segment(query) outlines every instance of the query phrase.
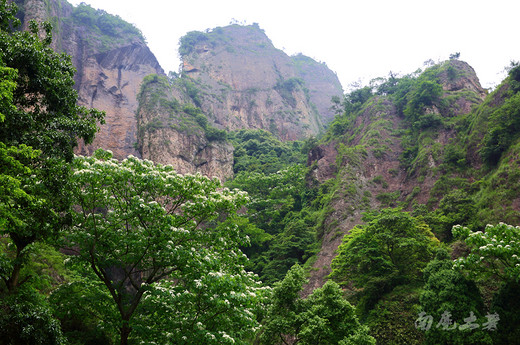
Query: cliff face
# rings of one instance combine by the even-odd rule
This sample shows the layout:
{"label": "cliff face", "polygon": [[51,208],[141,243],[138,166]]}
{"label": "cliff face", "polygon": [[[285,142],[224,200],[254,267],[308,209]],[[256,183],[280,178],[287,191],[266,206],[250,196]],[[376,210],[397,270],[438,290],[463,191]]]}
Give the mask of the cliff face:
{"label": "cliff face", "polygon": [[296,69],[299,77],[302,78],[309,91],[310,99],[317,109],[323,120],[323,123],[326,124],[332,121],[335,115],[331,108],[331,98],[335,96],[341,98],[343,95],[343,89],[336,74],[331,70],[327,66],[325,63],[320,63],[311,58],[301,54],[290,57]]}
{"label": "cliff face", "polygon": [[[264,129],[271,132],[283,140],[300,139],[320,132],[326,119],[330,119],[330,112],[324,103],[329,103],[332,96],[343,93],[337,77],[331,82],[323,76],[334,79],[335,75],[322,64],[301,63],[297,66],[293,60],[283,52],[275,48],[263,31],[256,25],[246,26],[232,25],[218,28],[206,33],[196,32],[188,33],[181,41],[180,52],[183,58],[182,77],[191,81],[198,92],[193,99],[213,123],[229,130],[245,128]],[[306,73],[316,65],[322,70],[315,73]],[[321,83],[330,85],[322,90]]]}
{"label": "cliff face", "polygon": [[71,56],[77,71],[75,78],[80,104],[106,111],[105,123],[101,128],[92,145],[86,146],[82,145],[76,150],[80,154],[91,154],[95,149],[100,148],[112,150],[115,157],[120,159],[131,154],[139,156],[139,152],[134,148],[137,141],[137,122],[135,115],[138,106],[136,98],[142,79],[147,75],[154,73],[160,74],[164,73],[158,62],[145,43],[138,30],[118,17],[113,16],[85,5],[73,6],[62,0],[27,0],[18,2],[25,29],[29,20],[34,19],[41,21],[48,20],[53,24],[53,45],[56,50],[64,52]]}
{"label": "cliff face", "polygon": [[329,108],[331,97],[343,94],[335,74],[324,65],[302,56],[293,59],[274,47],[262,30],[255,25],[251,26],[232,25],[224,28],[217,28],[210,32],[191,32],[181,39],[180,53],[184,57],[181,75],[170,76],[168,80],[156,76],[143,84],[138,110],[138,144],[143,156],[159,162],[173,164],[182,172],[192,173],[196,171],[226,179],[232,176],[233,158],[233,147],[224,140],[224,130],[249,129],[266,129],[282,140],[301,139],[320,132],[326,119],[331,117]]}
{"label": "cliff face", "polygon": [[[218,130],[231,130],[247,128],[268,130],[283,140],[301,139],[319,133],[332,116],[329,109],[331,97],[341,95],[342,90],[336,75],[324,65],[301,55],[292,58],[275,48],[258,25],[246,26],[232,25],[205,33],[191,32],[182,40],[181,49],[183,64],[181,75],[171,85],[164,100],[181,102],[181,108],[174,111],[157,103],[145,104],[152,98],[143,96],[152,93],[156,89],[144,90],[141,106],[137,98],[143,78],[152,74],[164,76],[163,70],[147,46],[139,30],[117,17],[83,4],[74,7],[64,0],[17,0],[25,29],[31,19],[52,21],[53,25],[53,44],[55,49],[69,54],[77,70],[75,78],[80,104],[106,111],[106,118],[92,145],[87,146],[80,144],[76,153],[89,155],[97,148],[110,149],[116,158],[123,158],[131,154],[166,164],[172,164],[181,172],[199,172],[224,178],[232,176],[232,146],[223,140],[214,140],[223,134]],[[191,115],[181,109],[187,104],[200,108],[206,120],[201,128],[200,123],[188,121],[194,128],[184,123]],[[168,124],[157,129],[157,121]]]}
{"label": "cliff face", "polygon": [[225,140],[225,132],[212,127],[208,122],[207,118],[199,109],[183,98],[164,76],[153,75],[145,78],[140,92],[138,96],[140,106],[137,112],[139,149],[143,156],[155,162],[173,165],[178,172],[183,174],[199,172],[206,176],[215,177],[225,180],[233,175],[233,146]]}
{"label": "cliff face", "polygon": [[[356,225],[362,223],[362,213],[369,210],[401,206],[410,209],[413,204],[425,204],[435,208],[442,198],[454,189],[461,188],[464,184],[462,180],[474,178],[466,176],[461,177],[459,173],[446,167],[447,147],[456,140],[457,131],[452,122],[467,115],[474,107],[482,103],[486,95],[471,67],[465,62],[452,60],[424,73],[431,74],[429,78],[439,84],[442,90],[438,100],[424,109],[425,114],[437,117],[442,124],[435,124],[431,127],[418,128],[414,127],[391,98],[385,95],[375,96],[366,101],[361,108],[351,115],[346,131],[337,135],[327,143],[316,147],[310,152],[308,165],[312,167],[311,174],[319,184],[334,178],[336,187],[333,200],[329,203],[330,210],[323,224],[322,246],[311,271],[309,284],[305,288],[306,295],[321,286],[330,272],[330,264],[343,237]],[[413,159],[403,163],[407,152],[413,152]],[[457,181],[448,187],[444,186],[445,180]],[[410,98],[414,91],[413,87],[408,93]]]}

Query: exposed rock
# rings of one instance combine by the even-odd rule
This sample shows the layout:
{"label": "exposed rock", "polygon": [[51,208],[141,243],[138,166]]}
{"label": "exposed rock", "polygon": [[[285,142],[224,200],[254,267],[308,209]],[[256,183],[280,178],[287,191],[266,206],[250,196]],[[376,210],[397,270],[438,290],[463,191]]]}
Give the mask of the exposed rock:
{"label": "exposed rock", "polygon": [[138,144],[143,156],[155,162],[174,166],[177,171],[182,174],[199,172],[204,175],[225,180],[233,176],[233,146],[225,140],[216,140],[206,133],[214,128],[206,123],[207,119],[193,104],[178,101],[184,97],[174,91],[166,78],[155,75],[145,78],[139,97],[140,106],[137,112],[138,126]]}
{"label": "exposed rock", "polygon": [[327,66],[325,63],[320,63],[309,57],[299,54],[291,57],[292,61],[298,72],[299,77],[305,81],[305,84],[309,91],[310,99],[315,106],[322,117],[325,124],[331,122],[334,118],[335,114],[331,109],[331,99],[334,95],[341,98],[343,94],[343,89],[336,74],[331,70]]}
{"label": "exposed rock", "polygon": [[[72,57],[72,61],[77,70],[75,77],[75,87],[78,91],[80,105],[96,108],[106,112],[106,124],[102,125],[92,145],[86,147],[81,144],[76,151],[80,154],[91,154],[95,149],[100,148],[112,150],[115,158],[121,159],[131,154],[139,156],[139,152],[134,148],[137,141],[137,122],[135,115],[138,106],[136,98],[142,80],[145,76],[153,73],[164,74],[158,62],[140,36],[133,33],[117,33],[112,36],[101,34],[92,27],[75,19],[73,15],[74,6],[63,0],[28,0],[16,2],[23,10],[23,21],[25,29],[29,20],[34,19],[40,21],[49,20],[54,24],[53,37],[53,48],[63,51]],[[102,11],[96,11],[96,15],[107,15]]]}
{"label": "exposed rock", "polygon": [[[431,193],[439,177],[438,168],[443,162],[443,158],[438,149],[449,143],[456,135],[455,131],[449,127],[438,129],[421,144],[421,150],[407,170],[403,168],[400,157],[407,147],[403,147],[401,128],[407,128],[392,101],[384,97],[374,97],[359,112],[340,142],[333,141],[315,148],[310,151],[308,165],[312,167],[312,174],[320,182],[336,177],[334,196],[329,205],[330,210],[323,224],[322,246],[310,272],[309,284],[304,288],[304,294],[308,295],[316,288],[321,287],[330,272],[330,265],[343,238],[355,225],[363,223],[361,215],[364,211],[397,206],[399,202],[410,205],[412,200],[420,204],[426,204],[433,199]],[[451,60],[440,65],[438,79],[444,90],[443,100],[450,102],[449,111],[442,113],[438,107],[432,106],[424,112],[448,117],[467,114],[471,108],[481,103],[485,94],[472,68],[464,62]],[[432,200],[435,205],[440,200]]]}
{"label": "exposed rock", "polygon": [[212,122],[229,130],[248,128],[268,130],[283,140],[294,140],[317,134],[322,130],[324,119],[330,120],[331,116],[329,110],[331,97],[342,93],[341,87],[335,75],[324,64],[320,64],[309,58],[299,58],[296,63],[282,51],[275,48],[262,30],[256,25],[247,26],[233,25],[225,27],[217,28],[208,33],[190,33],[194,38],[180,47],[183,53],[183,78],[191,81],[198,93],[196,102]]}

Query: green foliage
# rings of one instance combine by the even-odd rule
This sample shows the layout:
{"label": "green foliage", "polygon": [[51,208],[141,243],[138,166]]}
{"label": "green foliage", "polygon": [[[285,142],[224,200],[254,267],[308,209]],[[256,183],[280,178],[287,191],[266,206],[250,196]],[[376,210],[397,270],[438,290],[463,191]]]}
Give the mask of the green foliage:
{"label": "green foliage", "polygon": [[466,257],[458,258],[455,262],[454,267],[468,273],[471,277],[487,277],[494,276],[498,277],[504,281],[512,281],[516,282],[520,281],[520,227],[508,225],[504,223],[496,225],[487,225],[484,231],[471,232],[468,228],[459,225],[453,227],[453,234],[455,238],[463,239],[471,249],[471,253]]}
{"label": "green foliage", "polygon": [[375,340],[367,334],[369,329],[362,327],[356,317],[353,306],[343,298],[341,290],[337,284],[331,281],[327,282],[322,288],[316,289],[307,299],[302,299],[299,294],[305,281],[303,269],[299,266],[294,265],[283,280],[274,286],[272,296],[272,304],[267,313],[263,330],[260,336],[260,344],[287,344],[288,338],[300,344],[316,345],[349,344],[375,344]]}
{"label": "green foliage", "polygon": [[[225,335],[238,339],[257,325],[251,310],[259,299],[256,292],[258,283],[243,271],[243,256],[238,247],[247,243],[234,222],[237,210],[247,202],[247,193],[223,188],[217,178],[212,180],[200,175],[179,175],[169,166],[154,165],[151,161],[143,161],[131,156],[119,163],[109,152],[97,150],[92,158],[78,157],[74,160],[73,190],[74,202],[79,206],[74,213],[74,222],[67,236],[67,242],[78,254],[71,259],[80,266],[92,271],[110,294],[119,314],[115,327],[120,329],[120,340],[125,344],[131,332],[137,340],[168,335],[143,325],[153,318],[158,327],[173,327],[179,331],[169,335],[178,341],[188,336],[192,325],[207,319],[208,324],[197,326],[214,336],[207,335],[204,344],[217,343]],[[201,317],[200,312],[213,307],[219,319]],[[190,317],[186,319],[169,317],[175,312]],[[238,294],[242,299],[232,300],[228,295]]]}
{"label": "green foliage", "polygon": [[[39,25],[32,21],[31,31],[0,31],[0,51],[9,52],[1,57],[6,67],[16,70],[17,78],[13,80],[16,84],[16,88],[13,92],[13,104],[16,108],[11,107],[8,113],[5,108],[0,112],[6,117],[0,128],[0,140],[6,144],[15,146],[23,144],[42,150],[45,155],[58,158],[63,158],[70,161],[73,155],[73,149],[77,144],[77,138],[83,138],[88,144],[92,141],[94,134],[97,130],[96,122],[102,120],[104,114],[95,110],[89,110],[84,107],[77,106],[77,92],[73,89],[74,81],[73,77],[75,70],[68,55],[55,53],[50,47],[51,39],[51,28],[48,23],[43,25],[46,35],[42,40],[38,36]],[[14,72],[10,72],[12,78]]]}
{"label": "green foliage", "polygon": [[305,183],[305,177],[306,169],[300,165],[294,165],[272,174],[267,174],[256,172],[241,172],[228,185],[245,191],[250,195],[251,199],[247,206],[250,221],[258,230],[254,231],[252,241],[257,244],[245,250],[251,261],[252,269],[261,276],[263,281],[271,282],[280,280],[284,276],[288,269],[296,263],[303,263],[316,250],[314,229],[315,221],[309,211],[302,211],[309,196]]}
{"label": "green foliage", "polygon": [[[1,26],[0,37],[0,51],[8,53],[0,56],[1,70],[6,79],[1,83],[0,110],[0,179],[2,183],[0,189],[0,235],[9,246],[1,256],[2,265],[0,290],[14,293],[22,283],[20,276],[33,244],[39,241],[47,241],[56,237],[62,227],[70,221],[67,213],[70,203],[67,186],[70,171],[66,163],[71,161],[78,137],[90,143],[97,129],[96,122],[103,119],[103,113],[77,106],[77,93],[73,88],[74,82],[73,75],[75,70],[68,56],[55,53],[51,48],[51,26],[47,23],[39,25],[35,22],[29,22],[30,31],[14,31],[18,24],[14,17],[15,6],[2,1],[0,5]],[[44,32],[43,37],[38,36],[40,28]]]}
{"label": "green foliage", "polygon": [[191,54],[193,52],[196,45],[202,43],[209,42],[209,34],[198,31],[190,31],[185,35],[180,38],[179,45],[179,53],[181,57]]}
{"label": "green foliage", "polygon": [[343,99],[339,101],[339,98],[333,98],[333,108],[335,108],[336,114],[335,118],[329,126],[329,128],[325,136],[326,139],[330,139],[335,136],[338,137],[344,135],[349,130],[353,129],[355,117],[356,119],[355,113],[359,111],[362,107],[373,95],[371,87],[366,87],[357,89],[345,95]]}
{"label": "green foliage", "polygon": [[518,93],[507,99],[504,104],[491,113],[488,119],[488,129],[483,139],[483,143],[480,152],[482,158],[488,165],[492,166],[496,165],[506,150],[519,138],[520,128],[520,93]]}
{"label": "green foliage", "polygon": [[430,259],[434,248],[438,245],[438,241],[431,232],[427,224],[405,212],[398,209],[383,209],[379,213],[367,214],[364,219],[368,222],[366,226],[356,226],[344,238],[338,249],[338,254],[333,260],[331,266],[332,270],[331,277],[343,283],[352,282],[358,288],[365,289],[362,293],[362,304],[364,309],[368,310],[385,293],[389,292],[397,285],[418,279],[421,271]]}
{"label": "green foliage", "polygon": [[96,10],[86,3],[82,3],[72,9],[72,17],[77,24],[84,25],[105,36],[116,38],[125,38],[129,36],[134,36],[139,38],[143,41],[146,41],[141,31],[132,24],[125,21],[116,15],[112,15],[100,9]]}
{"label": "green foliage", "polygon": [[[466,278],[459,272],[452,269],[452,263],[446,252],[439,251],[435,260],[432,260],[424,270],[424,276],[426,283],[420,299],[422,309],[427,315],[432,317],[432,322],[430,330],[425,330],[426,344],[492,344],[489,332],[479,327],[487,321],[484,317],[484,305],[476,284]],[[466,322],[480,326],[474,329],[463,329]]]}
{"label": "green foliage", "polygon": [[371,330],[370,334],[376,339],[378,344],[399,345],[418,345],[424,343],[424,336],[421,331],[416,329],[414,325],[419,309],[419,292],[421,291],[418,284],[396,286],[393,291],[383,296],[368,313],[364,316],[366,324]]}
{"label": "green foliage", "polygon": [[301,142],[281,142],[272,134],[264,130],[243,129],[229,133],[229,138],[234,146],[234,165],[233,169],[236,175],[242,172],[259,172],[267,174],[274,173],[282,169],[291,164],[304,164],[306,157],[302,152],[303,148]]}
{"label": "green foliage", "polygon": [[45,297],[41,295],[31,288],[23,288],[16,294],[5,296],[0,300],[0,332],[0,343],[7,345],[29,345],[52,344],[61,345],[66,343],[61,331],[59,323],[53,316]]}
{"label": "green foliage", "polygon": [[518,341],[520,334],[520,315],[518,311],[520,307],[520,303],[518,296],[520,293],[520,284],[517,282],[508,282],[503,284],[494,296],[491,306],[491,309],[499,315],[500,320],[496,331],[492,333],[494,344],[513,344]]}

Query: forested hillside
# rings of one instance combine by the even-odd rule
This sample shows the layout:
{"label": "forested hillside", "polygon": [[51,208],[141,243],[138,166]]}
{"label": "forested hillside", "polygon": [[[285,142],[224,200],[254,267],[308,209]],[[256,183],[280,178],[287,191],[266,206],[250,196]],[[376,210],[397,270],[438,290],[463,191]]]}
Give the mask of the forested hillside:
{"label": "forested hillside", "polygon": [[[123,81],[114,89],[96,81],[96,91],[78,88],[73,62],[80,58],[56,52],[64,41],[53,39],[51,23],[21,22],[16,18],[37,18],[25,1],[22,14],[5,0],[0,2],[0,344],[303,344],[307,345],[428,344],[520,344],[520,239],[520,65],[512,61],[507,78],[492,92],[482,89],[474,70],[455,54],[449,59],[405,75],[390,74],[329,101],[333,115],[313,116],[324,112],[324,94],[335,88],[333,78],[320,85],[315,77],[326,67],[303,56],[264,59],[274,47],[257,26],[234,26],[187,34],[179,44],[185,60],[182,73],[165,76],[151,54],[128,60],[128,70],[117,62],[129,38],[146,53],[139,31],[118,18],[83,5],[69,9],[74,19],[57,21],[59,28],[79,20],[82,30],[97,33],[93,44],[82,51],[96,71],[96,79]],[[117,154],[95,141],[112,108],[95,110],[96,100],[102,99],[136,108],[132,126],[137,141],[131,149],[146,159],[129,155],[128,142]],[[240,56],[277,67],[269,78],[243,77],[233,66]],[[219,117],[217,109],[229,109],[228,117]],[[105,134],[117,138],[117,131],[105,127]],[[228,84],[225,77],[233,74],[237,85]],[[273,108],[270,119],[258,111]],[[121,65],[116,79],[108,76]],[[241,85],[252,80],[266,85]],[[123,83],[127,72],[133,85]],[[213,67],[227,73],[209,73]],[[80,97],[92,95],[90,104]]]}

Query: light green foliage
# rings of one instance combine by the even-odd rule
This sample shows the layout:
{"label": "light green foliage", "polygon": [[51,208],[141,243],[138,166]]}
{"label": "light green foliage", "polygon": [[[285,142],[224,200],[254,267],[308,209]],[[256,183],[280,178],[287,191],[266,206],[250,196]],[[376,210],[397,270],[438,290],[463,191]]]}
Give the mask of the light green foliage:
{"label": "light green foliage", "polygon": [[[108,152],[97,150],[93,157],[79,157],[74,160],[73,191],[74,201],[79,207],[74,214],[74,225],[67,236],[67,243],[78,252],[72,259],[80,265],[91,269],[109,292],[119,313],[119,322],[112,326],[120,328],[120,338],[125,340],[133,329],[136,339],[164,335],[159,329],[147,329],[139,320],[151,318],[160,325],[180,327],[180,331],[170,336],[181,340],[183,336],[192,341],[190,334],[191,325],[205,320],[216,323],[197,326],[216,336],[216,341],[209,334],[201,344],[217,343],[219,332],[224,332],[237,340],[256,325],[251,309],[258,299],[255,280],[243,271],[244,256],[238,248],[248,242],[235,224],[236,212],[247,200],[246,193],[221,187],[219,179],[211,180],[200,175],[179,175],[169,166],[155,165],[151,162],[131,157],[119,162]],[[208,307],[219,311],[217,319],[200,316]],[[186,318],[170,320],[163,312],[185,314]],[[232,294],[238,294],[241,298],[232,299]],[[146,303],[153,303],[153,307],[146,308]]]}
{"label": "light green foliage", "polygon": [[16,87],[15,81],[17,77],[17,71],[11,68],[2,66],[3,60],[0,55],[0,123],[4,121],[6,113],[10,113],[15,110],[15,106],[13,104],[13,92]]}
{"label": "light green foliage", "polygon": [[264,327],[260,337],[260,344],[287,344],[288,338],[301,344],[309,345],[358,344],[375,344],[375,340],[368,335],[368,329],[361,326],[355,314],[354,307],[342,297],[342,292],[338,285],[330,280],[322,288],[316,289],[307,299],[302,299],[299,294],[305,281],[303,269],[299,266],[294,265],[283,280],[274,286],[272,296],[272,304],[267,314]]}
{"label": "light green foliage", "polygon": [[471,249],[471,253],[466,257],[462,257],[457,259],[454,264],[454,268],[467,272],[471,277],[484,277],[497,276],[504,281],[520,281],[520,227],[500,223],[496,225],[488,224],[484,231],[480,231],[472,232],[469,228],[461,226],[454,226],[452,231],[455,238],[463,239]]}
{"label": "light green foliage", "polygon": [[379,212],[365,217],[368,222],[367,226],[358,226],[351,230],[350,234],[346,235],[338,250],[338,254],[332,263],[332,276],[341,281],[351,280],[361,287],[369,283],[372,279],[387,276],[394,274],[412,280],[417,278],[421,270],[430,259],[432,249],[438,245],[438,241],[431,232],[427,224],[405,212],[398,209],[384,209]]}
{"label": "light green foliage", "polygon": [[331,277],[340,282],[344,283],[353,282],[356,288],[361,289],[357,297],[360,301],[357,306],[364,314],[371,309],[384,294],[390,292],[395,286],[410,282],[418,279],[421,271],[431,258],[432,251],[439,243],[426,223],[399,209],[384,209],[379,212],[366,215],[364,219],[368,222],[366,226],[356,226],[344,238],[338,249],[338,254],[333,260],[331,266],[332,270]]}
{"label": "light green foliage", "polygon": [[259,130],[243,129],[229,133],[229,137],[235,148],[234,155],[234,172],[237,174],[243,171],[252,172],[260,172],[266,174],[274,173],[282,169],[291,164],[304,164],[306,156],[301,152],[303,149],[303,143],[297,141],[293,142],[281,142],[272,134],[264,130]]}

